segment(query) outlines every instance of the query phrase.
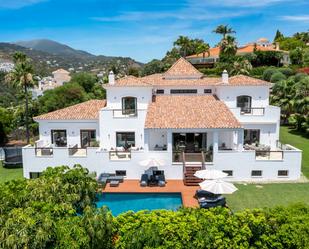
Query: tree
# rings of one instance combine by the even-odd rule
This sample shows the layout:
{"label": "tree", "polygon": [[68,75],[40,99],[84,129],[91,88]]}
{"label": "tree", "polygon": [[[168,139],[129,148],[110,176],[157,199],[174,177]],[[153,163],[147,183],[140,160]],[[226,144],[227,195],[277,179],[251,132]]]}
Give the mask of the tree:
{"label": "tree", "polygon": [[278,30],[277,30],[275,35],[274,42],[277,42],[284,38],[284,35]]}
{"label": "tree", "polygon": [[219,56],[220,62],[231,62],[235,61],[235,56],[237,52],[236,40],[235,37],[229,35],[225,37],[227,38],[223,38],[220,43],[220,52]]}
{"label": "tree", "polygon": [[143,66],[141,74],[143,75],[143,76],[152,74],[156,73],[160,73],[164,71],[164,63],[162,61],[154,59],[154,60],[151,61]]}
{"label": "tree", "polygon": [[250,62],[247,60],[242,58],[238,58],[233,64],[233,67],[231,71],[230,70],[231,75],[239,75],[237,74],[249,75],[251,70],[252,70],[252,66]]}
{"label": "tree", "polygon": [[303,58],[304,50],[300,47],[298,47],[290,51],[289,56],[292,64],[297,65],[302,65],[303,63]]}
{"label": "tree", "polygon": [[34,83],[32,75],[33,73],[33,68],[29,60],[26,55],[20,52],[16,52],[13,57],[14,62],[15,66],[12,72],[7,75],[6,79],[10,82],[24,90],[25,102],[25,117],[26,135],[27,143],[31,142],[30,141],[29,122],[29,108],[28,103],[29,101],[28,88],[32,86]]}
{"label": "tree", "polygon": [[73,75],[71,81],[70,79],[70,83],[76,83],[82,86],[87,93],[89,93],[92,89],[97,82],[98,84],[98,78],[94,75],[89,73],[83,72],[81,72]]}
{"label": "tree", "polygon": [[139,75],[139,69],[136,67],[129,67],[128,71],[128,75],[132,75],[136,77],[140,76]]}
{"label": "tree", "polygon": [[234,33],[236,33],[236,31],[235,31],[230,27],[227,25],[221,25],[217,26],[215,30],[212,31],[217,34],[221,34],[223,36],[222,39],[226,39],[227,37],[227,35]]}
{"label": "tree", "polygon": [[180,55],[184,57],[190,54],[192,52],[190,51],[191,45],[191,39],[190,41],[189,37],[185,36],[179,36],[179,37],[173,44],[174,46],[178,46]]}

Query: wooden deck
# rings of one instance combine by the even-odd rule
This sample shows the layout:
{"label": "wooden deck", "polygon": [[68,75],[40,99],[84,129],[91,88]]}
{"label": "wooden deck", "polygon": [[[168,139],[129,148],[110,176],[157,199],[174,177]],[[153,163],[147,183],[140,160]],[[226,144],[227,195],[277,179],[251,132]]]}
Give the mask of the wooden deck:
{"label": "wooden deck", "polygon": [[184,207],[197,207],[199,206],[197,201],[194,197],[196,190],[200,187],[196,186],[185,186],[182,180],[168,180],[166,186],[164,187],[140,187],[139,180],[125,180],[124,182],[119,184],[119,187],[110,187],[109,183],[107,185],[103,191],[104,192],[112,192],[133,193],[131,192],[140,193],[176,193],[181,193],[183,202]]}

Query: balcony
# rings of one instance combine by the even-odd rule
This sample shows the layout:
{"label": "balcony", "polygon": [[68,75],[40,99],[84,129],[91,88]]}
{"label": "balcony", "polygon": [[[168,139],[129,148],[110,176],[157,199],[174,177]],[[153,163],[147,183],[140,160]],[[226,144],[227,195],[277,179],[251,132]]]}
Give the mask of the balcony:
{"label": "balcony", "polygon": [[127,161],[131,160],[131,151],[122,151],[112,150],[114,151],[109,151],[109,160],[114,161]]}
{"label": "balcony", "polygon": [[113,117],[116,118],[134,118],[138,116],[138,111],[135,109],[125,109],[127,110],[119,109],[114,109],[112,110],[113,112]]}
{"label": "balcony", "polygon": [[254,107],[241,110],[241,108],[230,108],[230,109],[237,119],[241,122],[248,123],[252,122],[253,123],[276,123],[279,121],[280,117],[280,108],[275,106],[269,106],[265,107]]}

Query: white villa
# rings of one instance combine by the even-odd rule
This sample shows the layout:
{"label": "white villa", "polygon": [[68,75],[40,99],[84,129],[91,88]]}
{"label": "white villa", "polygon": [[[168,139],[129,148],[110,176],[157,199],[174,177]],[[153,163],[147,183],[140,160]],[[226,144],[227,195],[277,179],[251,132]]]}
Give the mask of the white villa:
{"label": "white villa", "polygon": [[123,175],[128,179],[139,179],[148,167],[141,165],[141,161],[153,158],[165,163],[159,169],[164,171],[166,179],[183,179],[186,185],[195,185],[198,181],[193,175],[194,171],[203,168],[225,170],[230,181],[269,181],[298,180],[301,174],[301,151],[290,145],[284,145],[279,142],[280,108],[269,104],[269,95],[270,83],[257,79],[241,75],[231,77],[224,71],[221,78],[206,78],[187,61],[181,57],[169,70],[162,74],[155,74],[139,78],[130,76],[115,80],[113,73],[109,74],[109,83],[104,86],[107,92],[107,100],[92,100],[66,108],[45,114],[34,118],[39,124],[40,139],[33,146],[29,145],[23,148],[24,176],[28,178],[36,177],[48,166],[70,165],[79,164],[98,173],[116,173],[116,175]]}

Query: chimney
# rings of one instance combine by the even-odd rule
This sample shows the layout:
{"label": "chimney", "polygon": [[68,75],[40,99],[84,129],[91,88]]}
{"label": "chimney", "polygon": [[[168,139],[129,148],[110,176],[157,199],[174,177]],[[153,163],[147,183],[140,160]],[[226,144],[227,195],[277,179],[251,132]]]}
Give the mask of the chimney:
{"label": "chimney", "polygon": [[110,85],[114,85],[115,83],[115,76],[112,70],[111,72],[110,70],[108,78],[108,82]]}
{"label": "chimney", "polygon": [[222,83],[227,84],[229,83],[229,76],[226,70],[224,70],[222,74]]}

